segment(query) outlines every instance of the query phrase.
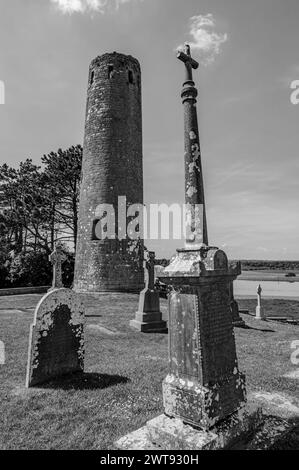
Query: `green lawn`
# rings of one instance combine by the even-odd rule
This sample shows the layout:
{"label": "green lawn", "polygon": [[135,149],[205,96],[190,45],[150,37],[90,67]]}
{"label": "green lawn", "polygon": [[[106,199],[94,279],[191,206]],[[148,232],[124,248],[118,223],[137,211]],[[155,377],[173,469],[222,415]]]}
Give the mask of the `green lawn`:
{"label": "green lawn", "polygon": [[[40,296],[1,297],[0,312],[0,340],[6,344],[6,364],[0,367],[0,449],[112,449],[114,441],[125,434],[142,426],[150,419],[163,413],[161,383],[167,372],[167,335],[153,334],[145,335],[129,330],[129,320],[133,318],[138,305],[138,296],[131,295],[107,296],[86,299],[87,311],[86,340],[86,365],[84,378],[68,378],[39,389],[24,389],[29,329],[33,314],[32,310]],[[240,369],[246,372],[248,387],[251,391],[282,395],[293,404],[293,408],[275,406],[267,394],[263,405],[267,413],[295,422],[298,417],[294,411],[298,405],[298,380],[282,377],[287,372],[295,371],[296,367],[290,363],[291,342],[299,339],[299,327],[271,322],[259,322],[245,314],[247,329],[235,329]],[[299,309],[299,302],[293,302],[291,308],[288,301],[267,301],[273,310],[278,306],[280,314],[288,308]],[[252,301],[240,301],[242,308],[253,308]],[[298,435],[293,433],[292,449],[298,444]],[[163,314],[167,312],[166,301],[162,301]]]}
{"label": "green lawn", "polygon": [[[263,298],[262,303],[265,310],[267,316],[272,317],[284,317],[290,319],[299,320],[299,303],[297,300],[287,299],[289,300]],[[256,299],[238,299],[239,309],[248,309],[254,316],[257,303]]]}

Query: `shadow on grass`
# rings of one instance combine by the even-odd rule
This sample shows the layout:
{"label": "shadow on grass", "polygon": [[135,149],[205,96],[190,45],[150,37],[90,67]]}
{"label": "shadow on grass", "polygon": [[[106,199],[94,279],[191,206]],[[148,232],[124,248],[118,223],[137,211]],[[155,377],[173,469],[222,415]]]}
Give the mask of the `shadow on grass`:
{"label": "shadow on grass", "polygon": [[269,450],[299,450],[299,417],[294,417],[287,420],[289,428],[286,432],[282,434],[282,436],[277,439],[270,448]]}
{"label": "shadow on grass", "polygon": [[45,384],[40,385],[40,388],[47,389],[77,390],[89,390],[104,389],[120,384],[127,384],[130,380],[128,378],[116,375],[112,375],[93,373],[77,373],[75,374],[67,375],[53,380]]}
{"label": "shadow on grass", "polygon": [[168,335],[169,331],[168,332],[168,327],[167,329],[160,331],[151,331],[145,332],[142,334],[147,335]]}
{"label": "shadow on grass", "polygon": [[245,325],[240,328],[258,331],[268,333],[275,333],[275,330],[269,329],[265,329],[255,328],[250,326],[246,324],[247,325]]}
{"label": "shadow on grass", "polygon": [[246,439],[239,439],[231,448],[231,450],[297,450],[299,443],[299,418],[295,417],[288,419],[284,419],[278,416],[269,415],[265,415],[262,424],[254,431],[247,436]]}

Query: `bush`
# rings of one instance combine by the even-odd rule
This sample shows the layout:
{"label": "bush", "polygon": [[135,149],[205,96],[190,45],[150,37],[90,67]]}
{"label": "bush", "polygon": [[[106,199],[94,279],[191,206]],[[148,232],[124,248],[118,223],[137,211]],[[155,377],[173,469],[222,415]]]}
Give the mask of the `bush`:
{"label": "bush", "polygon": [[12,258],[9,268],[8,279],[13,287],[24,287],[43,286],[50,285],[52,280],[52,266],[48,259],[48,256],[42,252],[30,252],[25,254],[24,253],[18,254]]}
{"label": "bush", "polygon": [[[8,256],[0,252],[0,288],[49,286],[52,284],[53,272],[53,267],[48,258],[47,254],[43,252],[34,252],[14,254],[11,252]],[[74,254],[65,252],[67,258],[62,267],[62,275],[63,285],[66,287],[71,288],[73,284],[75,258]]]}

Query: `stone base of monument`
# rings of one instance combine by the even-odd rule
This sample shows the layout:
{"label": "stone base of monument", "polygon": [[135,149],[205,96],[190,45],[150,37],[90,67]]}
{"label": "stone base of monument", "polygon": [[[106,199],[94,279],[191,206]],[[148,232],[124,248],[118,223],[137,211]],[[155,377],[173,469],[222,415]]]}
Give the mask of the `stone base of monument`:
{"label": "stone base of monument", "polygon": [[262,307],[256,307],[256,317],[254,317],[258,320],[266,320],[264,311]]}
{"label": "stone base of monument", "polygon": [[178,417],[192,426],[207,430],[238,410],[246,404],[245,392],[245,377],[242,373],[235,371],[236,373],[222,381],[214,384],[208,388],[190,380],[179,379],[170,373],[162,383],[163,393],[164,410],[166,415],[173,417]]}
{"label": "stone base of monument", "polygon": [[213,450],[229,449],[237,445],[240,441],[245,442],[251,438],[263,424],[263,417],[261,409],[252,405],[247,405],[226,419],[207,431],[190,425],[177,418],[171,418],[165,415],[162,415],[148,422],[146,426],[120,439],[114,444],[118,449],[125,450]]}
{"label": "stone base of monument", "polygon": [[[135,319],[130,322],[130,326],[136,330],[143,333],[168,333],[167,324],[164,320],[156,321],[155,322],[154,317],[149,317],[147,316],[140,321],[136,319]],[[139,315],[138,311],[136,315],[136,316]]]}
{"label": "stone base of monument", "polygon": [[162,320],[162,314],[160,310],[160,303],[159,292],[155,290],[146,289],[140,293],[139,309],[136,314],[135,319],[130,322],[130,326],[139,332],[148,333],[158,332],[161,333],[167,332],[167,323]]}

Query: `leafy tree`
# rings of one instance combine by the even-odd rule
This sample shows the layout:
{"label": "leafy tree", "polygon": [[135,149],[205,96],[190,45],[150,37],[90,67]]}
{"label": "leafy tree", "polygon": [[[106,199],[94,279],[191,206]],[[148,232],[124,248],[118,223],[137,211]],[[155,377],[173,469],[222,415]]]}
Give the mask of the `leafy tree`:
{"label": "leafy tree", "polygon": [[52,275],[52,267],[46,254],[42,252],[36,252],[32,251],[27,253],[20,253],[15,256],[13,254],[9,268],[8,280],[16,287],[27,286],[37,286],[48,285],[51,283]]}
{"label": "leafy tree", "polygon": [[75,147],[74,146],[64,151],[59,149],[57,153],[52,152],[42,158],[45,168],[43,177],[48,196],[48,207],[49,211],[48,218],[54,225],[58,227],[59,236],[57,237],[61,240],[67,240],[72,241],[76,249],[79,203],[82,157],[83,148],[79,145]]}
{"label": "leafy tree", "polygon": [[[32,160],[28,159],[21,163],[17,169],[9,167],[6,163],[0,167],[0,235],[1,251],[0,262],[1,266],[0,275],[0,281],[3,287],[7,281],[20,286],[23,282],[33,285],[37,282],[46,281],[51,273],[51,268],[48,263],[48,256],[54,247],[55,240],[60,240],[64,242],[68,256],[66,282],[70,285],[72,281],[74,257],[71,252],[76,246],[80,184],[82,157],[82,148],[79,144],[64,151],[52,152],[42,158],[42,167],[33,164]],[[30,269],[40,275],[39,279],[31,278]]]}
{"label": "leafy tree", "polygon": [[44,208],[47,202],[42,189],[40,167],[34,165],[29,158],[24,162],[22,162],[17,170],[10,168],[5,164],[0,167],[0,203],[3,209],[0,217],[1,227],[1,234],[5,242],[11,245],[11,249],[13,249],[17,252],[25,251],[29,248],[38,249],[49,251],[47,234],[48,224]]}

